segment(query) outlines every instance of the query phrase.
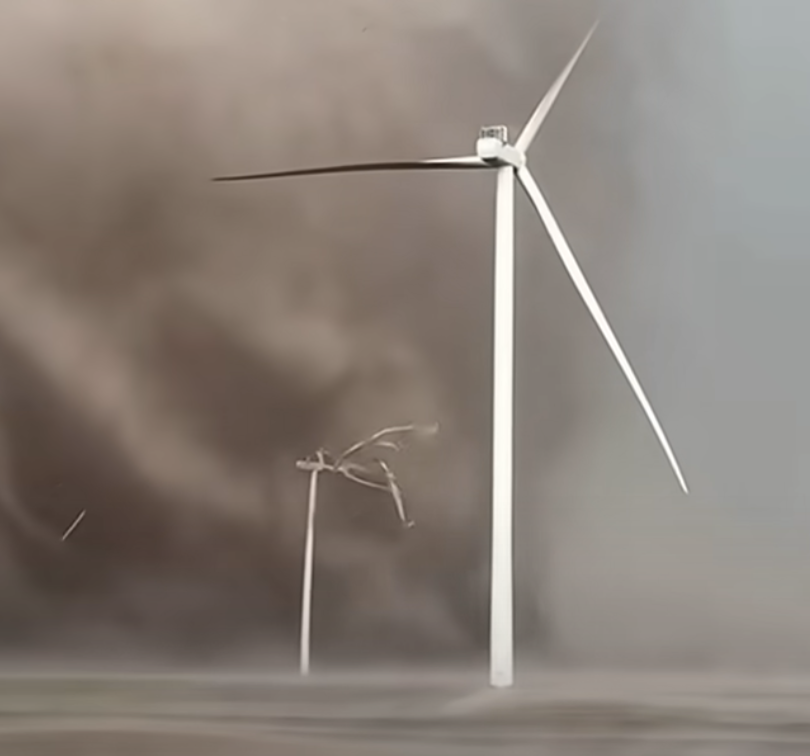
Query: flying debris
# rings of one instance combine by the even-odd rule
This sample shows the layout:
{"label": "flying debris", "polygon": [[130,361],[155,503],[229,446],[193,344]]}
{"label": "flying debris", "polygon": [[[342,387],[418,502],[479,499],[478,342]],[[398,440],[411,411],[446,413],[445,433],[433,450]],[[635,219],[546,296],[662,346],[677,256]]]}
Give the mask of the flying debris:
{"label": "flying debris", "polygon": [[65,532],[64,533],[61,539],[64,543],[73,532],[78,526],[85,517],[86,513],[86,510],[82,510]]}
{"label": "flying debris", "polygon": [[516,178],[540,217],[566,270],[630,385],[657,438],[682,490],[688,494],[688,488],[679,464],[661,425],[634,371],[567,242],[544,195],[527,166],[526,154],[597,28],[595,23],[575,53],[533,112],[514,144],[509,144],[506,126],[496,126],[480,129],[475,155],[438,159],[352,164],[217,177],[215,181],[243,181],[289,177],[376,171],[491,170],[496,172],[494,358],[492,469],[492,527],[490,681],[495,688],[512,686],[514,678],[513,597],[513,530],[514,319],[515,315],[514,246],[514,186]]}

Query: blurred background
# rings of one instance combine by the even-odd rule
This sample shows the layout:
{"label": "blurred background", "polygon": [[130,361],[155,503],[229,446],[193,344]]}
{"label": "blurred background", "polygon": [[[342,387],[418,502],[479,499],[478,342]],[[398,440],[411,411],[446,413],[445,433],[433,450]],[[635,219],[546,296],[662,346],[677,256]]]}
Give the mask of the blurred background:
{"label": "blurred background", "polygon": [[[693,493],[683,497],[640,410],[526,202],[518,211],[518,630],[522,653],[574,664],[797,668],[810,661],[810,612],[805,597],[808,474],[804,470],[810,364],[802,347],[810,259],[803,251],[810,110],[803,105],[810,69],[801,32],[810,12],[799,0],[543,0],[388,0],[232,0],[146,0],[112,5],[101,0],[7,0],[0,9],[0,379],[3,454],[0,642],[8,653],[101,653],[205,659],[276,653],[291,662],[297,629],[307,482],[294,461],[323,445],[334,451],[388,424],[439,421],[440,435],[403,453],[395,465],[417,527],[402,532],[387,498],[338,480],[325,480],[318,523],[313,653],[327,659],[471,658],[485,651],[487,638],[493,181],[487,175],[370,175],[234,185],[210,184],[212,175],[334,162],[458,155],[472,148],[480,125],[505,122],[515,134],[597,17],[604,20],[531,152],[532,166],[667,430]],[[87,515],[65,544],[59,538],[82,509]]]}

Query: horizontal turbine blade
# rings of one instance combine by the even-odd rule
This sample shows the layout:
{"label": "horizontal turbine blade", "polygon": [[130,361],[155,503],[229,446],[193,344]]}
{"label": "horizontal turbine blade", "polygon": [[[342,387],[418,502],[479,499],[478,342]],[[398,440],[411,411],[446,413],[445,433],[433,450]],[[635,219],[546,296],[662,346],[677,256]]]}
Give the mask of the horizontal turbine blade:
{"label": "horizontal turbine blade", "polygon": [[588,283],[561,230],[542,192],[529,171],[525,167],[518,170],[518,179],[541,218],[568,273],[606,341],[643,409],[665,453],[683,491],[688,494],[687,485],[675,455],[634,371]]}
{"label": "horizontal turbine blade", "polygon": [[598,26],[598,21],[591,29],[572,58],[535,109],[515,143],[516,150],[524,153],[528,150],[566,82]]}
{"label": "horizontal turbine blade", "polygon": [[465,157],[412,161],[393,161],[370,163],[347,164],[281,171],[216,177],[212,180],[217,182],[258,180],[288,177],[367,172],[470,169],[484,169],[498,167],[489,164],[477,157]]}

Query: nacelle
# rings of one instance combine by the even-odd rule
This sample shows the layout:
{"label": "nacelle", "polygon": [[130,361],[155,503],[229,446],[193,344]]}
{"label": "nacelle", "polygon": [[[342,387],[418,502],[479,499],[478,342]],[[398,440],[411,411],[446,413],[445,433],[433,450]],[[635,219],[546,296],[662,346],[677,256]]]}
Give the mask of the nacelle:
{"label": "nacelle", "polygon": [[507,127],[503,126],[483,127],[479,133],[479,137],[476,144],[476,155],[483,160],[492,161],[499,161],[503,147],[507,144],[508,136],[508,132]]}
{"label": "nacelle", "polygon": [[476,155],[481,159],[487,162],[505,166],[510,165],[516,168],[522,167],[525,163],[524,157],[518,150],[508,143],[508,131],[506,126],[483,127],[479,133],[479,137],[476,144]]}

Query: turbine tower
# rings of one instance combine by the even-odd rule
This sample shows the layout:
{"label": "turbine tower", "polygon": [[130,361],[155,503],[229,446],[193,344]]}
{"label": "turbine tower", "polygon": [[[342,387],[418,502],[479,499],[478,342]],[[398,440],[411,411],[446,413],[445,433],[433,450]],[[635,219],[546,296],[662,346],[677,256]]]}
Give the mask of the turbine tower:
{"label": "turbine tower", "polygon": [[688,494],[687,484],[665,433],[630,363],[604,314],[542,192],[527,166],[526,154],[596,29],[594,25],[567,65],[537,106],[513,145],[509,143],[507,129],[503,125],[480,129],[475,155],[454,158],[350,164],[218,177],[214,181],[241,181],[300,176],[359,172],[450,170],[490,170],[496,173],[493,384],[492,490],[490,632],[490,685],[499,688],[510,687],[514,681],[514,635],[513,624],[514,564],[513,555],[514,387],[515,251],[514,206],[516,177],[545,226],[559,257],[627,380],[644,412],[683,491]]}

